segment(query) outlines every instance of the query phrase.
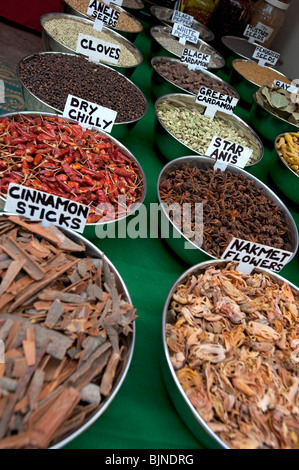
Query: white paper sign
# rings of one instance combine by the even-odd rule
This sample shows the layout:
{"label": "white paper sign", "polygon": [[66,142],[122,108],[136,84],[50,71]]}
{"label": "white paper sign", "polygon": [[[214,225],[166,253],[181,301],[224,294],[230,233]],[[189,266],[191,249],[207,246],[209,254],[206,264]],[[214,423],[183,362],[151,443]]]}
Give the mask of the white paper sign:
{"label": "white paper sign", "polygon": [[217,136],[214,136],[205,154],[210,157],[216,159],[216,162],[213,169],[218,169],[225,170],[228,164],[236,165],[237,166],[243,168],[245,167],[252,153],[252,149],[243,146],[237,143],[232,142]]}
{"label": "white paper sign", "polygon": [[4,103],[5,101],[5,85],[3,80],[0,80],[0,103]]}
{"label": "white paper sign", "polygon": [[196,101],[204,106],[206,106],[204,114],[214,118],[215,114],[218,110],[224,112],[228,114],[233,114],[235,108],[238,102],[238,99],[232,96],[221,93],[206,87],[201,87],[196,97]]}
{"label": "white paper sign", "polygon": [[106,132],[111,132],[113,126],[117,115],[116,111],[110,109],[69,94],[65,105],[63,113],[63,117],[69,118],[74,120],[80,123],[84,127],[95,127]]}
{"label": "white paper sign", "polygon": [[174,10],[171,20],[176,23],[182,24],[188,27],[192,27],[193,23],[194,17],[183,12],[177,11],[179,10]]}
{"label": "white paper sign", "polygon": [[262,65],[268,64],[274,66],[277,62],[280,56],[280,54],[274,51],[272,51],[268,49],[258,45],[255,50],[252,56],[252,58],[258,59],[258,64],[264,66]]}
{"label": "white paper sign", "polygon": [[180,42],[184,43],[187,41],[195,44],[198,42],[199,36],[199,32],[178,23],[174,23],[172,30],[172,35],[179,38]]}
{"label": "white paper sign", "polygon": [[107,61],[114,64],[118,64],[118,62],[121,50],[121,47],[116,45],[82,33],[79,33],[76,50],[76,52],[86,55],[92,60],[97,63],[100,61]]}
{"label": "white paper sign", "polygon": [[290,260],[294,253],[288,251],[279,249],[256,243],[236,238],[233,238],[226,249],[221,258],[228,261],[239,262],[237,269],[238,270],[244,273],[250,274],[254,268],[268,269],[272,271],[279,272]]}
{"label": "white paper sign", "polygon": [[87,11],[87,15],[91,16],[95,20],[93,27],[100,31],[104,23],[107,26],[115,27],[117,23],[120,13],[114,9],[103,3],[94,0],[89,2],[89,5]]}
{"label": "white paper sign", "polygon": [[4,212],[11,212],[28,218],[34,220],[42,220],[42,225],[46,227],[51,224],[83,233],[89,213],[90,207],[71,200],[24,186],[10,183],[4,208]]}
{"label": "white paper sign", "polygon": [[286,83],[278,80],[274,80],[272,87],[275,86],[277,86],[286,90],[291,93],[298,93],[299,89],[296,87]]}
{"label": "white paper sign", "polygon": [[249,24],[247,25],[245,30],[243,34],[244,36],[249,38],[247,42],[253,43],[256,41],[260,43],[264,43],[270,36],[273,32],[273,29],[267,26],[260,22],[258,22],[256,26],[253,26]]}
{"label": "white paper sign", "polygon": [[201,52],[186,48],[185,47],[180,58],[180,62],[187,64],[188,68],[192,69],[201,68],[208,68],[209,63],[211,59],[211,55],[207,54],[204,54]]}

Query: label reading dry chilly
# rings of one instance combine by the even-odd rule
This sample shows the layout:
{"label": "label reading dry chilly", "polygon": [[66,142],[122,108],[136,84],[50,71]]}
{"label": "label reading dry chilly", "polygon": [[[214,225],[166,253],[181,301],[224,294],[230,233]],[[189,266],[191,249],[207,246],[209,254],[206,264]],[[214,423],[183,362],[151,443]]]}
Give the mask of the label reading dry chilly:
{"label": "label reading dry chilly", "polygon": [[117,23],[120,13],[106,4],[94,0],[89,2],[89,5],[87,11],[87,15],[91,16],[95,20],[93,26],[97,30],[101,31],[104,24],[111,27],[115,27]]}
{"label": "label reading dry chilly", "polygon": [[172,31],[172,35],[179,38],[179,42],[183,44],[187,43],[185,42],[187,41],[195,44],[198,42],[199,36],[199,32],[192,29],[181,24],[177,23],[176,22],[173,26]]}
{"label": "label reading dry chilly", "polygon": [[204,114],[214,118],[215,114],[218,110],[224,112],[228,114],[233,114],[235,108],[238,102],[238,99],[229,95],[227,95],[205,87],[201,87],[196,97],[196,101],[204,106],[206,106]]}
{"label": "label reading dry chilly", "polygon": [[187,65],[189,69],[204,68],[208,68],[209,63],[211,58],[211,55],[207,54],[205,54],[201,52],[186,48],[184,48],[182,52],[182,54],[180,58],[180,62],[187,64]]}
{"label": "label reading dry chilly", "polygon": [[4,211],[14,213],[23,216],[32,220],[42,220],[42,225],[46,227],[51,224],[83,233],[89,213],[89,207],[74,201],[24,186],[11,183],[8,188]]}
{"label": "label reading dry chilly", "polygon": [[174,10],[173,13],[171,20],[176,23],[182,24],[188,27],[192,27],[193,23],[194,17],[183,12],[177,11],[179,10]]}
{"label": "label reading dry chilly", "polygon": [[93,37],[82,33],[79,33],[76,50],[76,52],[86,55],[92,60],[97,63],[102,60],[107,61],[114,64],[117,64],[119,59],[121,48],[113,44]]}
{"label": "label reading dry chilly", "polygon": [[253,43],[256,41],[262,43],[263,43],[269,38],[273,31],[273,29],[267,26],[260,22],[258,22],[256,26],[253,26],[249,24],[247,25],[245,30],[243,34],[246,37],[248,37],[248,42]]}
{"label": "label reading dry chilly", "polygon": [[252,58],[254,58],[258,60],[258,64],[264,66],[262,65],[268,64],[274,66],[277,62],[280,56],[280,54],[276,52],[263,47],[258,45],[255,49],[254,54],[253,52]]}
{"label": "label reading dry chilly", "polygon": [[252,154],[252,149],[243,146],[237,143],[232,142],[222,138],[218,136],[214,136],[211,141],[205,155],[215,159],[216,161],[213,169],[221,169],[223,172],[229,164],[235,165],[239,167],[244,168]]}
{"label": "label reading dry chilly", "polygon": [[291,93],[298,93],[299,89],[296,87],[286,83],[278,80],[274,80],[272,87],[273,86],[277,86],[286,90]]}
{"label": "label reading dry chilly", "polygon": [[233,238],[226,249],[221,258],[228,261],[238,262],[237,270],[247,274],[250,274],[254,268],[267,269],[278,273],[290,260],[294,253],[288,251],[279,249],[256,243],[236,238]]}
{"label": "label reading dry chilly", "polygon": [[72,95],[68,95],[66,103],[64,109],[63,113],[63,117],[69,118],[74,120],[80,123],[84,127],[95,127],[106,132],[111,132],[113,126],[117,115],[117,112],[108,108],[99,105],[82,99],[78,97]]}

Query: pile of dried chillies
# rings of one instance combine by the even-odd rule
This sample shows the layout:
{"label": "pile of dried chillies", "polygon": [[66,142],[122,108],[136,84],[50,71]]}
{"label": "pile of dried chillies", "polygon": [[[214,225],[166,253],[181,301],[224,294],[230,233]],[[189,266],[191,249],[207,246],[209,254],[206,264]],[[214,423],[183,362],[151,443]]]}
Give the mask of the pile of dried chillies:
{"label": "pile of dried chillies", "polygon": [[[83,129],[79,124],[69,122],[58,116],[29,115],[21,114],[11,118],[0,118],[0,195],[5,197],[9,184],[14,183],[22,185],[75,201],[89,206],[90,210],[87,223],[95,223],[105,216],[105,220],[112,218],[117,218],[128,211],[130,206],[140,200],[142,194],[143,180],[137,164],[120,150],[118,146],[106,135],[91,129]],[[96,210],[99,204],[107,204],[107,209]],[[124,196],[122,201],[122,212],[118,203],[120,194]],[[112,205],[115,211],[109,210]],[[125,199],[125,207],[123,207],[123,199]]]}

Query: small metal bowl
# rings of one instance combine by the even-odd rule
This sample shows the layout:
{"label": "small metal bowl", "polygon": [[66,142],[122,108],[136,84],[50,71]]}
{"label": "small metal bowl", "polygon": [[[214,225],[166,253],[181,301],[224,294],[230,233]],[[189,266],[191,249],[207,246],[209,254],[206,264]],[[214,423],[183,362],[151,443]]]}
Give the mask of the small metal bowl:
{"label": "small metal bowl", "polygon": [[[127,214],[119,217],[120,218],[103,222],[99,221],[95,223],[89,223],[85,225],[83,236],[89,239],[100,239],[103,232],[103,237],[109,233],[111,233],[113,238],[117,238],[118,229],[127,219],[131,219],[143,203],[147,192],[147,183],[146,176],[142,167],[135,156],[120,142],[115,138],[105,132],[94,129],[97,133],[109,138],[120,149],[122,153],[133,161],[137,167],[143,183],[141,196],[138,202],[134,204],[132,209],[127,211]],[[3,118],[12,119],[19,115],[32,116],[36,116],[40,115],[53,117],[56,114],[50,113],[44,113],[28,111],[25,111],[20,113],[12,113],[2,114],[0,117]],[[0,211],[4,209],[5,201],[4,197],[0,196]],[[67,122],[76,122],[70,119],[63,118]]]}
{"label": "small metal bowl", "polygon": [[[161,235],[166,241],[175,254],[188,265],[193,265],[208,260],[215,259],[215,257],[191,241],[175,224],[171,218],[161,198],[160,193],[160,185],[170,173],[180,168],[184,165],[195,165],[197,168],[207,170],[213,168],[214,164],[211,158],[203,156],[196,156],[192,155],[178,158],[166,164],[161,171],[158,177],[157,184],[157,193],[159,204],[161,208]],[[291,214],[285,205],[271,189],[258,179],[246,171],[234,165],[228,164],[226,170],[234,174],[242,174],[248,179],[254,181],[256,188],[262,189],[267,197],[276,204],[282,211],[286,219],[289,228],[293,255],[289,261],[294,257],[298,249],[298,232],[296,224]]]}
{"label": "small metal bowl", "polygon": [[[71,27],[71,21],[90,26],[93,27],[93,21],[73,15],[61,13],[48,13],[41,16],[40,21],[42,29],[42,40],[45,51],[54,52],[61,52],[77,54],[75,50],[71,49],[65,45],[48,32],[47,27],[47,22],[56,19],[68,19],[70,24],[69,30]],[[137,47],[123,36],[110,28],[103,26],[103,32],[107,34],[111,37],[111,44],[115,39],[123,47],[135,56],[136,63],[133,65],[118,65],[105,61],[100,61],[103,63],[127,76],[131,76],[135,70],[143,61],[143,56]]]}
{"label": "small metal bowl", "polygon": [[[173,9],[157,6],[152,6],[150,9],[151,13],[163,24],[168,27],[172,27],[175,21],[172,21]],[[206,26],[194,19],[193,23],[191,28],[199,32],[200,34],[200,38],[204,41],[210,42],[214,40],[215,36],[211,30]]]}
{"label": "small metal bowl", "polygon": [[[179,39],[171,34],[171,29],[167,26],[154,26],[150,28],[151,42],[151,49],[152,57],[159,55],[165,56],[166,55],[172,57],[180,57],[182,52],[184,48],[195,48],[199,52],[206,54],[211,55],[211,58],[208,69],[220,69],[225,65],[225,61],[221,54],[215,49],[203,40],[199,39],[196,45],[187,41],[185,45],[179,43]],[[159,38],[159,34],[166,38],[167,42],[171,40],[176,48],[179,48],[179,50],[175,50],[168,45]]]}
{"label": "small metal bowl", "polygon": [[298,132],[299,128],[299,124],[297,125],[293,124],[286,120],[278,116],[272,112],[266,109],[260,104],[257,101],[255,94],[253,96],[253,102],[252,106],[250,110],[249,121],[252,126],[257,130],[260,135],[272,143],[276,140],[277,135],[281,134],[285,132]]}
{"label": "small metal bowl", "polygon": [[[208,448],[215,449],[231,449],[208,425],[204,419],[200,415],[190,401],[179,381],[176,374],[171,361],[166,338],[166,326],[169,307],[172,297],[178,286],[184,282],[193,275],[196,276],[205,272],[208,268],[213,266],[220,269],[228,265],[227,261],[214,260],[195,265],[183,273],[175,282],[171,288],[164,304],[162,319],[162,332],[161,365],[161,370],[165,385],[171,400],[176,410],[188,428],[198,440]],[[281,277],[280,275],[259,269],[256,269],[252,272],[262,273],[266,273],[267,277],[280,284],[287,282],[294,292],[299,293],[298,287]]]}
{"label": "small metal bowl", "polygon": [[276,185],[284,195],[286,195],[290,200],[299,205],[299,176],[283,159],[278,149],[277,148],[277,144],[281,137],[284,137],[285,132],[277,136],[274,143],[274,149],[272,153],[272,157],[270,169],[270,173],[273,180]]}
{"label": "small metal bowl", "polygon": [[[172,133],[159,118],[157,110],[158,106],[165,101],[171,103],[176,107],[182,107],[187,108],[191,106],[198,108],[199,112],[202,114],[204,110],[204,106],[196,102],[196,96],[189,94],[174,93],[172,94],[164,95],[157,99],[155,103],[156,123],[156,145],[163,156],[168,160],[172,160],[185,155],[187,151],[197,155],[204,155],[202,153],[185,144]],[[252,144],[250,148],[251,148],[259,154],[257,160],[251,163],[247,163],[246,168],[260,162],[264,153],[264,149],[261,140],[252,128],[234,113],[230,115],[219,111],[217,111],[216,116],[232,124],[237,129],[246,134]],[[207,157],[214,162],[213,158]]]}
{"label": "small metal bowl", "polygon": [[[58,109],[53,107],[38,97],[29,90],[23,82],[20,76],[19,69],[21,64],[26,61],[29,60],[36,55],[52,54],[53,55],[57,54],[61,55],[74,56],[74,54],[70,54],[61,52],[42,52],[22,58],[19,63],[17,69],[17,75],[20,82],[23,96],[26,108],[29,111],[35,111],[58,114],[62,114],[64,109]],[[131,83],[132,86],[135,87],[143,98],[145,103],[145,110],[143,115],[133,120],[114,124],[111,134],[112,135],[117,138],[120,139],[126,135],[136,124],[140,119],[145,116],[148,107],[146,98],[142,91],[133,83],[130,79],[111,67],[101,63],[97,64],[93,64],[97,67],[104,67],[113,71],[116,75],[121,77]],[[117,86],[117,80],[115,80],[115,86]]]}
{"label": "small metal bowl", "polygon": [[[116,27],[114,28],[111,26],[108,27],[116,31],[128,39],[129,41],[134,42],[137,38],[138,34],[143,31],[143,27],[141,23],[129,12],[122,8],[118,6],[113,4],[113,8],[118,11],[128,16],[132,19],[137,23],[139,27],[139,31],[128,31],[120,29]],[[83,18],[88,19],[93,21],[92,17],[89,16],[85,13],[76,9],[69,4],[66,0],[61,0],[62,4],[62,12]]]}
{"label": "small metal bowl", "polygon": [[126,10],[133,10],[134,12],[137,11],[141,10],[144,8],[144,4],[142,0],[134,0],[134,2],[130,2],[130,0],[123,0],[122,7],[123,8]]}
{"label": "small metal bowl", "polygon": [[[194,93],[175,84],[164,76],[157,70],[156,71],[155,65],[162,61],[166,61],[171,63],[175,63],[182,64],[179,59],[170,57],[156,56],[151,59],[151,64],[153,71],[151,85],[152,92],[154,97],[157,98],[163,95],[174,93],[179,93],[183,92],[195,95]],[[194,70],[197,74],[201,75],[201,74],[211,79],[216,83],[220,83],[226,86],[233,96],[239,100],[239,95],[235,89],[228,83],[216,75],[209,71],[205,69],[198,68]]]}

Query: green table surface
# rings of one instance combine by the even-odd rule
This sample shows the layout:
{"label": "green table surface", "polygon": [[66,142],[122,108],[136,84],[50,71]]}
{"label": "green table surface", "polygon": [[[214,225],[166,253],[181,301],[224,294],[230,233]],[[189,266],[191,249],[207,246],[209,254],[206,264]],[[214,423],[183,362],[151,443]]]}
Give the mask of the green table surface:
{"label": "green table surface", "polygon": [[[173,406],[164,383],[160,367],[162,336],[162,313],[165,300],[171,287],[176,280],[188,267],[169,248],[166,241],[159,238],[148,237],[143,238],[105,239],[93,241],[110,259],[120,273],[130,293],[133,303],[137,310],[135,350],[129,370],[123,384],[115,398],[100,418],[79,436],[65,447],[71,449],[199,449],[204,447],[189,430]],[[166,162],[155,148],[155,124],[154,101],[151,95],[152,70],[150,63],[150,38],[148,25],[144,23],[144,31],[138,35],[135,43],[143,55],[143,62],[135,71],[131,79],[143,92],[148,100],[148,112],[121,141],[137,157],[145,172],[148,186],[145,204],[148,209],[151,202],[157,202],[156,184],[158,175]],[[274,189],[290,210],[298,227],[299,223],[299,210],[274,188],[269,175],[272,148],[265,146],[265,155],[260,163],[250,169],[252,174]],[[281,271],[281,275],[295,284],[299,285],[298,255]],[[237,114],[246,121],[249,113],[238,106]]]}

